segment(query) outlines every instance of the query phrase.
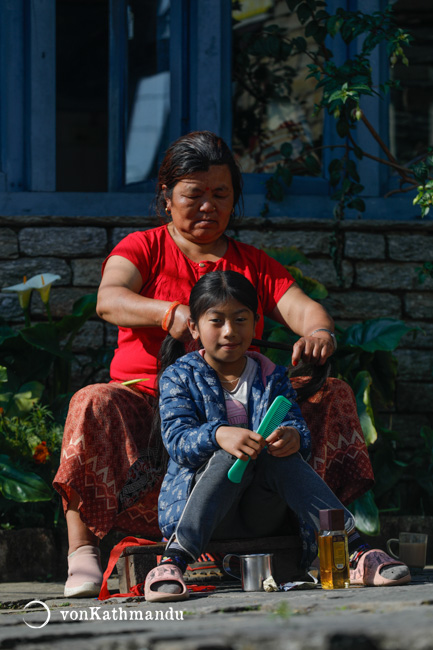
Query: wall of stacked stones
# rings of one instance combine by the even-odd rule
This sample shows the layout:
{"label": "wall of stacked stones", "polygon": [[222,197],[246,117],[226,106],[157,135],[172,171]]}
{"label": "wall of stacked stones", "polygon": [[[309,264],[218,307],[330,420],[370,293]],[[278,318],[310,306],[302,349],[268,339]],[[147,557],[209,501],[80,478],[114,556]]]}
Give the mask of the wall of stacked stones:
{"label": "wall of stacked stones", "polygon": [[[332,223],[322,220],[315,221],[279,218],[273,221],[245,218],[234,233],[241,241],[260,247],[280,247],[297,245],[309,259],[311,264],[299,264],[304,273],[323,282],[330,293],[324,303],[338,325],[346,327],[355,322],[380,317],[390,317],[403,320],[409,325],[421,328],[416,337],[407,334],[395,354],[399,366],[394,408],[390,414],[384,414],[384,424],[390,425],[400,433],[408,446],[416,445],[421,426],[433,424],[433,280],[419,283],[418,270],[424,261],[433,261],[433,221],[420,221],[401,222],[364,220],[343,222],[344,244],[344,287],[339,286],[334,268],[328,252]],[[156,224],[153,220],[140,217],[23,217],[17,218],[0,217],[0,258],[2,287],[12,285],[41,272],[57,273],[62,278],[53,285],[50,304],[54,317],[59,318],[71,311],[73,303],[84,294],[95,291],[99,283],[101,262],[116,243],[130,232],[149,228]],[[87,323],[75,341],[75,349],[85,362],[85,348],[115,345],[116,328],[95,318]],[[1,293],[0,298],[0,317],[11,323],[22,323],[22,314],[15,294]],[[44,319],[44,310],[38,295],[33,295],[31,307],[32,320]],[[78,388],[86,378],[77,366],[74,377],[74,387]],[[106,378],[102,371],[97,379]]]}

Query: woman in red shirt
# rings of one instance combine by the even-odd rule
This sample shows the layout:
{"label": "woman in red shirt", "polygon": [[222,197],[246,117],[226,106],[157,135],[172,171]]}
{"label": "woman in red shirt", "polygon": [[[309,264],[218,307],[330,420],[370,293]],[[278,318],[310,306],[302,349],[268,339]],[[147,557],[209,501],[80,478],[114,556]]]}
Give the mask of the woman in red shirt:
{"label": "woman in red shirt", "polygon": [[[323,364],[334,351],[335,341],[333,321],[322,306],[305,295],[284,267],[261,251],[232,239],[225,233],[241,200],[242,180],[240,171],[227,145],[211,132],[195,132],[179,139],[168,149],[159,173],[157,196],[157,213],[168,218],[168,223],[158,228],[132,234],[119,243],[104,262],[97,307],[98,316],[119,327],[118,344],[111,367],[111,383],[88,386],[77,393],[72,400],[65,428],[61,464],[53,485],[62,495],[69,535],[69,576],[64,593],[68,597],[98,594],[101,578],[97,543],[113,526],[151,537],[158,536],[156,499],[162,472],[158,464],[158,442],[149,440],[155,400],[158,351],[166,333],[188,344],[191,340],[187,326],[189,292],[200,276],[215,270],[235,270],[246,276],[258,290],[260,319],[256,332],[258,339],[263,331],[263,314],[286,326],[301,337],[293,347],[292,364],[304,361]],[[372,484],[372,474],[352,395],[347,398],[347,387],[339,382],[340,399],[351,404],[345,414],[347,438],[340,454],[346,463],[348,447],[356,450],[345,476],[338,458],[339,471],[329,474],[331,486],[347,503]],[[330,463],[324,463],[326,442],[323,438],[312,465],[325,478]],[[354,474],[360,478],[349,494],[344,494],[345,484],[352,483]]]}

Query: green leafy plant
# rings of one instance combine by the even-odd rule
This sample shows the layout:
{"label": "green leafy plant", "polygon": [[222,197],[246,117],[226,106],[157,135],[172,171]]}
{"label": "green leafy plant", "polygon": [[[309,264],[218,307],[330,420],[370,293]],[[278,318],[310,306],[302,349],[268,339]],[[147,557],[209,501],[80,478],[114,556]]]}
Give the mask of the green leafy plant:
{"label": "green leafy plant", "polygon": [[59,461],[63,429],[61,425],[55,423],[47,407],[35,402],[29,411],[18,416],[7,416],[4,412],[0,412],[0,526],[8,528],[52,524],[57,524],[60,507],[60,499],[51,486]]}
{"label": "green leafy plant", "polygon": [[[332,358],[332,374],[348,383],[354,391],[358,414],[367,447],[374,449],[382,436],[387,436],[377,423],[379,410],[391,407],[394,399],[397,370],[397,361],[392,353],[398,346],[403,336],[419,328],[408,327],[403,321],[389,318],[377,318],[354,324],[345,329],[337,327],[336,331],[338,343],[337,349]],[[359,529],[367,534],[374,535],[379,533],[379,509],[375,502],[376,486],[349,506],[355,515]],[[294,344],[298,337],[283,326],[267,318],[265,324],[264,339],[275,343]],[[309,261],[298,249],[284,249],[267,249],[267,253],[279,261],[293,273],[294,268],[292,264]],[[291,351],[267,349],[266,355],[276,363],[291,366]],[[311,297],[321,298],[326,297],[327,293],[325,286],[309,278],[306,288],[313,288]],[[388,473],[389,458],[381,469],[380,464],[385,459],[379,452],[375,462],[375,476]],[[394,463],[392,476],[397,477],[403,475],[402,466]],[[413,458],[407,466],[411,468],[420,461]],[[318,290],[321,295],[314,295]]]}
{"label": "green leafy plant", "polygon": [[[71,396],[71,380],[72,362],[79,362],[73,351],[73,342],[80,329],[88,319],[95,315],[96,301],[96,293],[84,296],[74,303],[72,313],[55,322],[40,322],[20,329],[6,325],[0,325],[0,364],[7,369],[7,378],[0,378],[0,404],[7,415],[17,415],[27,412],[38,399],[50,405],[51,410],[59,414],[64,412]],[[110,352],[104,349],[92,355],[91,370],[109,365]]]}
{"label": "green leafy plant", "polygon": [[304,275],[300,269],[295,265],[299,263],[310,264],[310,260],[295,246],[290,247],[276,248],[264,248],[265,252],[283,265],[292,275],[303,291],[310,297],[316,300],[323,299],[328,295],[326,287],[317,280]]}
{"label": "green leafy plant", "polygon": [[[22,329],[4,324],[0,326],[0,525],[6,528],[57,525],[61,505],[59,496],[50,485],[58,468],[63,430],[62,424],[72,392],[71,387],[72,364],[80,362],[73,351],[74,339],[87,320],[95,314],[96,294],[84,296],[73,304],[72,313],[54,323],[49,306],[49,292],[53,280],[51,276],[37,276],[29,281],[6,289],[17,293],[25,316],[25,325]],[[47,311],[48,321],[31,324],[29,308],[30,293],[34,290],[38,291]],[[94,351],[89,349],[90,370],[83,380],[89,380],[93,370],[108,366],[112,352],[103,348]],[[52,412],[55,412],[58,422],[54,421]],[[39,278],[45,277],[44,284]]]}
{"label": "green leafy plant", "polygon": [[[398,83],[390,79],[377,88],[373,82],[372,54],[379,48],[385,49],[391,68],[399,62],[408,65],[405,49],[413,39],[407,32],[395,25],[391,6],[376,12],[348,11],[340,7],[330,14],[326,1],[319,0],[286,0],[289,9],[297,18],[303,36],[290,37],[285,29],[277,24],[247,33],[241,40],[236,54],[234,72],[239,92],[248,93],[249,101],[243,111],[239,109],[235,115],[237,135],[246,147],[252,132],[258,142],[257,151],[266,151],[266,160],[274,161],[275,171],[266,183],[268,200],[281,201],[284,197],[284,188],[291,185],[294,175],[318,175],[322,173],[318,156],[325,147],[321,142],[314,144],[304,143],[300,151],[287,141],[274,146],[262,124],[269,101],[296,102],[293,92],[293,81],[297,73],[290,64],[296,54],[309,58],[306,79],[314,79],[316,91],[321,91],[321,98],[315,105],[314,114],[326,113],[333,118],[341,144],[331,145],[332,156],[327,171],[335,202],[333,231],[330,240],[330,251],[341,285],[343,281],[342,267],[344,240],[341,224],[348,209],[365,212],[365,203],[362,197],[364,188],[357,163],[365,157],[388,167],[399,179],[399,187],[389,193],[417,191],[413,203],[420,206],[422,216],[427,215],[433,202],[433,148],[426,147],[425,154],[412,163],[404,164],[393,155],[371,121],[365,108],[364,98],[382,100],[392,87],[398,88]],[[382,152],[381,156],[370,154],[361,145],[363,138],[356,138],[358,126],[361,122],[368,130]],[[346,47],[357,41],[356,48],[345,48],[354,53],[345,60],[337,63],[334,54],[333,44],[341,39]],[[267,214],[268,208],[265,204],[263,214]]]}
{"label": "green leafy plant", "polygon": [[413,450],[400,451],[401,436],[393,431],[381,427],[379,439],[372,455],[372,462],[376,477],[375,496],[378,507],[381,512],[405,515],[433,515],[433,428],[424,425],[421,429]]}

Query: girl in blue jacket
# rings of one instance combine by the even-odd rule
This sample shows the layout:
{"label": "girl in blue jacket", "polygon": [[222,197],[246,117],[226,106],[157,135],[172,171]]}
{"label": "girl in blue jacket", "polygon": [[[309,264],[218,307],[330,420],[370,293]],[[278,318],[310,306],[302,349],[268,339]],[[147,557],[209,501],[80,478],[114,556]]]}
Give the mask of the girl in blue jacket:
{"label": "girl in blue jacket", "polygon": [[[285,368],[274,364],[261,354],[248,350],[254,335],[258,304],[256,290],[245,277],[233,271],[214,271],[203,276],[193,288],[190,297],[190,318],[188,323],[193,339],[201,343],[202,349],[183,355],[163,371],[159,383],[162,439],[169,456],[168,466],[159,497],[159,526],[169,540],[160,564],[147,575],[145,589],[146,599],[155,602],[186,599],[189,595],[182,578],[187,566],[204,552],[210,539],[250,538],[283,534],[294,512],[299,522],[306,566],[317,554],[315,533],[319,528],[319,509],[343,508],[350,550],[364,550],[352,516],[307,462],[310,454],[310,434],[299,408]],[[256,431],[270,405],[279,394],[287,397],[293,404],[284,421],[265,441]],[[232,483],[226,474],[237,458],[251,460],[240,483]],[[179,342],[167,337],[167,347],[177,347]]]}

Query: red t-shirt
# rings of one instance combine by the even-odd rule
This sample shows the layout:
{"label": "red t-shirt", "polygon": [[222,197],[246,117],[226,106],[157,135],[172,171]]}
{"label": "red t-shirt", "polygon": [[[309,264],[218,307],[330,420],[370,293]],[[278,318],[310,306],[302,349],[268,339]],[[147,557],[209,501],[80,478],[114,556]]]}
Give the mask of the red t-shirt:
{"label": "red t-shirt", "polygon": [[[131,261],[141,274],[143,283],[139,295],[170,302],[178,300],[183,304],[188,305],[190,291],[203,274],[216,270],[231,270],[238,271],[248,279],[257,290],[259,301],[258,312],[261,316],[256,328],[256,337],[261,338],[264,323],[263,314],[268,315],[272,312],[279,300],[295,280],[282,265],[254,247],[227,237],[228,245],[226,252],[217,262],[195,262],[186,257],[174,242],[167,229],[167,225],[149,230],[130,234],[117,245],[107,258],[113,255],[119,255]],[[121,382],[141,378],[148,378],[150,380],[137,385],[138,389],[155,395],[157,368],[157,356],[162,342],[167,334],[159,327],[127,328],[119,326],[118,345],[111,366],[110,373],[113,381]],[[107,259],[101,268],[103,272]]]}

